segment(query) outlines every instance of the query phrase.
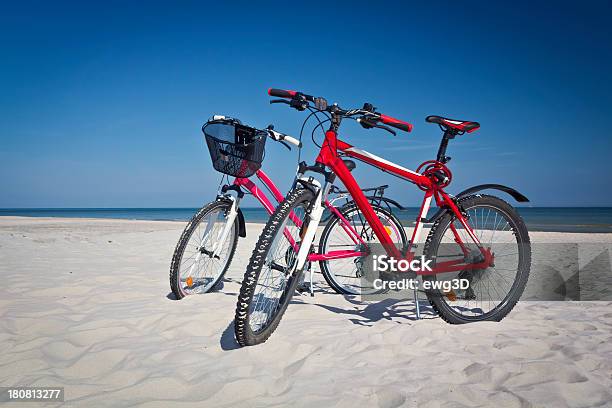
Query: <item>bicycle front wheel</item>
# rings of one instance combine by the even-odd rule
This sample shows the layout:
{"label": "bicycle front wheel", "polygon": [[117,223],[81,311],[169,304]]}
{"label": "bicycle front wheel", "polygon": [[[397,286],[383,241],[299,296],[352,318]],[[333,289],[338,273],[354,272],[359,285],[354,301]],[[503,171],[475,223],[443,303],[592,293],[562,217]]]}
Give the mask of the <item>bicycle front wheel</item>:
{"label": "bicycle front wheel", "polygon": [[[223,277],[229,267],[237,245],[239,230],[238,221],[234,220],[233,225],[228,225],[228,216],[232,203],[226,200],[217,200],[206,205],[197,212],[188,223],[181,236],[174,252],[170,268],[170,288],[178,300],[188,295],[205,293],[213,289]],[[224,239],[221,239],[226,228],[230,229]]]}
{"label": "bicycle front wheel", "polygon": [[298,189],[290,193],[282,203],[278,206],[261,233],[246,270],[237,303],[235,318],[235,338],[241,346],[254,345],[266,341],[278,325],[294,293],[302,271],[295,268],[302,235],[306,228],[307,212],[314,198],[313,192],[306,189]]}
{"label": "bicycle front wheel", "polygon": [[[457,272],[446,272],[436,275],[424,276],[424,281],[428,281],[432,288],[437,284],[437,288],[426,291],[428,299],[433,307],[446,322],[456,324],[487,320],[500,321],[513,309],[523,292],[529,276],[531,261],[531,248],[527,229],[521,217],[511,205],[496,197],[488,195],[474,195],[460,199],[459,204],[473,233],[478,239],[481,245],[491,252],[494,261],[485,269],[467,269]],[[482,255],[469,233],[451,212],[447,212],[431,229],[424,248],[424,255],[435,263],[457,260],[461,263],[482,263]],[[464,289],[454,289],[449,285],[443,288],[443,281],[463,280],[468,283]]]}

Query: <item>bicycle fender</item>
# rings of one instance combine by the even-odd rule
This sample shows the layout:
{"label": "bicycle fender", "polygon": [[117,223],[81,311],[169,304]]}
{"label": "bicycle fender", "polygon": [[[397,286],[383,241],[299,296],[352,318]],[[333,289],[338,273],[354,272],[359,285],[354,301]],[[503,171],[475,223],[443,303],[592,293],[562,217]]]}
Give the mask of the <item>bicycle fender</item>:
{"label": "bicycle fender", "polygon": [[384,197],[366,196],[366,198],[370,201],[375,201],[379,200],[395,207],[401,210],[405,209],[405,207],[401,205],[396,201],[390,198]]}
{"label": "bicycle fender", "polygon": [[[516,190],[510,187],[504,185],[496,184],[483,184],[468,188],[456,195],[456,198],[459,199],[473,194],[480,191],[488,189],[492,189],[502,191],[508,194],[514,198],[518,202],[529,202],[528,198]],[[434,223],[448,211],[448,208],[441,208],[427,220],[427,223]]]}
{"label": "bicycle fender", "polygon": [[529,202],[528,198],[516,190],[510,187],[504,185],[496,184],[483,184],[481,185],[473,186],[461,192],[457,195],[457,198],[461,198],[463,196],[470,195],[476,192],[488,189],[493,189],[502,191],[510,195],[518,202]]}
{"label": "bicycle fender", "polygon": [[245,221],[244,216],[242,210],[238,207],[237,214],[238,212],[237,217],[239,228],[239,232],[238,236],[243,238],[246,237],[246,232]]}

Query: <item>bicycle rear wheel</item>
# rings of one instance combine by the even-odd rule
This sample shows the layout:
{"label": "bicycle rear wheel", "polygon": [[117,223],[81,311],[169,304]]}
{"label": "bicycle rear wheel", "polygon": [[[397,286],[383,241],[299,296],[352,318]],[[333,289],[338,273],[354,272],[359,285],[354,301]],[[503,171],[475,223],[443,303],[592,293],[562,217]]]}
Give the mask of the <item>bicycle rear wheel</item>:
{"label": "bicycle rear wheel", "polygon": [[278,325],[294,293],[302,272],[296,269],[296,260],[302,234],[306,227],[307,211],[314,197],[312,191],[305,189],[298,189],[290,193],[276,209],[261,233],[246,270],[237,303],[235,318],[235,338],[241,346],[254,345],[266,341]]}
{"label": "bicycle rear wheel", "polygon": [[237,245],[239,230],[238,222],[234,221],[224,242],[220,242],[219,240],[228,222],[227,215],[231,207],[232,203],[226,200],[217,200],[204,206],[194,215],[185,228],[178,242],[174,252],[170,268],[170,288],[178,300],[188,295],[205,293],[214,288],[223,277],[229,267]]}
{"label": "bicycle rear wheel", "polygon": [[[461,199],[459,203],[473,232],[485,248],[489,248],[493,255],[494,263],[485,269],[468,269],[457,272],[447,272],[436,275],[424,276],[424,281],[436,282],[462,278],[469,282],[469,288],[456,290],[439,288],[426,291],[428,299],[433,307],[446,322],[456,324],[487,320],[500,321],[513,309],[523,292],[529,276],[531,261],[531,248],[527,229],[521,217],[511,205],[496,197],[488,195],[473,195]],[[480,251],[468,233],[451,212],[447,212],[431,229],[424,247],[424,255],[435,263],[459,259],[463,263],[478,263],[482,261]],[[460,237],[464,248],[456,242],[453,228]]]}

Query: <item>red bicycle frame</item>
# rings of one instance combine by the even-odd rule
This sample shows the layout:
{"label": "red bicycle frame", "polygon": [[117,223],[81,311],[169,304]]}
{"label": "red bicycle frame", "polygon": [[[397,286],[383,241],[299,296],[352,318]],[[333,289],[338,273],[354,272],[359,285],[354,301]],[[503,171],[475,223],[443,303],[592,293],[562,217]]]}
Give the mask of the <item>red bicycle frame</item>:
{"label": "red bicycle frame", "polygon": [[[483,247],[457,206],[440,184],[434,182],[428,174],[410,170],[355,147],[339,139],[335,130],[331,129],[325,133],[325,140],[320,149],[316,162],[330,168],[340,179],[361,211],[388,255],[397,259],[405,258],[409,261],[414,260],[413,246],[420,236],[423,224],[434,197],[439,208],[445,206],[449,208],[468,233],[470,237],[479,248],[484,258],[483,262],[466,264],[460,260],[454,260],[443,262],[438,262],[432,271],[418,271],[420,275],[460,271],[466,269],[482,269],[488,267],[492,261],[492,256],[489,250]],[[426,192],[419,213],[409,246],[405,256],[396,248],[352,174],[339,156],[339,150],[344,155],[354,158],[415,184]],[[456,228],[451,223],[451,230],[454,235],[455,242],[460,245],[465,255],[467,250]],[[433,161],[436,165],[445,167],[443,163]]]}

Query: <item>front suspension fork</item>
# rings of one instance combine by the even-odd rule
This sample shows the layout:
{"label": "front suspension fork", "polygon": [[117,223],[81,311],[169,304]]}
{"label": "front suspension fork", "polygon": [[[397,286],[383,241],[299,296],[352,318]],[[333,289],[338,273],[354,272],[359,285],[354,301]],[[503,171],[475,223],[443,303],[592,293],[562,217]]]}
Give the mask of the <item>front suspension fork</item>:
{"label": "front suspension fork", "polygon": [[240,198],[234,198],[232,195],[228,198],[233,202],[226,216],[226,220],[225,225],[218,239],[214,244],[212,250],[212,257],[218,257],[223,245],[227,239],[231,230],[234,226],[234,223],[238,214],[238,207]]}
{"label": "front suspension fork", "polygon": [[327,181],[322,189],[316,180],[312,180],[311,186],[316,187],[316,195],[307,215],[308,216],[308,220],[305,231],[302,231],[303,235],[297,257],[295,268],[291,273],[295,273],[295,272],[303,269],[306,262],[311,251],[312,245],[325,207],[323,197],[325,197],[331,185]]}

